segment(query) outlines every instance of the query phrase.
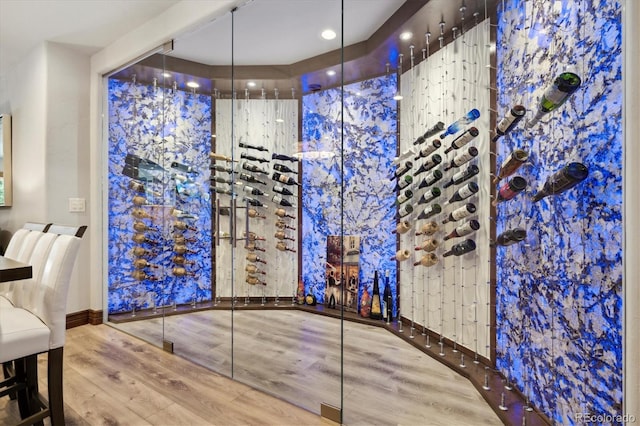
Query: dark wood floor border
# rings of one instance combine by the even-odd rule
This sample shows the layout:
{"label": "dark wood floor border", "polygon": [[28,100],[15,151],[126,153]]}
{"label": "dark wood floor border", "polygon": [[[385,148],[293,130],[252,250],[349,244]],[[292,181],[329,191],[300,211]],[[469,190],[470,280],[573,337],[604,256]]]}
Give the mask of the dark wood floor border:
{"label": "dark wood floor border", "polygon": [[67,314],[66,319],[66,329],[69,329],[87,324],[96,325],[102,324],[103,312],[102,310],[92,310],[89,309],[73,313]]}

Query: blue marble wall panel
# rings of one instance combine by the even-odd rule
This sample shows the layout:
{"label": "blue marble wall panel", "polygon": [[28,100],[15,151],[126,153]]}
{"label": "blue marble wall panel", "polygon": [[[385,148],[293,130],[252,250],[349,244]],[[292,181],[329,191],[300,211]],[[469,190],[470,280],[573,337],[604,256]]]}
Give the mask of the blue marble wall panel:
{"label": "blue marble wall panel", "polygon": [[[211,216],[208,183],[208,173],[211,130],[211,97],[111,79],[109,83],[108,92],[109,124],[108,132],[108,313],[115,313],[164,305],[188,303],[195,297],[200,301],[211,299]],[[158,244],[137,244],[132,241],[134,220],[132,198],[136,193],[127,187],[133,179],[122,174],[127,154],[133,154],[157,163],[163,170],[147,172],[146,176],[154,178],[152,182],[136,179],[158,195],[144,194],[150,204],[140,208],[151,215],[153,219],[141,219],[145,224],[157,230],[145,233]],[[183,220],[198,231],[184,231],[185,236],[193,240],[186,245],[199,255],[186,254],[187,259],[195,263],[185,266],[194,276],[176,277],[172,274],[173,238],[180,233],[172,227],[177,218],[171,214],[173,208],[195,214],[196,218]],[[138,281],[132,277],[134,256],[131,251],[134,246],[141,246],[154,252],[147,260],[158,267],[144,271],[159,279]],[[172,161],[193,167],[198,173],[185,174],[171,167]]]}
{"label": "blue marble wall panel", "polygon": [[319,302],[325,302],[326,245],[327,236],[352,235],[361,237],[360,275],[360,297],[365,285],[371,294],[374,271],[390,270],[390,282],[395,284],[396,270],[395,261],[390,260],[395,253],[396,239],[392,232],[395,227],[393,204],[395,200],[394,183],[388,179],[397,149],[397,110],[393,95],[396,90],[396,76],[389,75],[344,86],[344,110],[340,88],[327,90],[307,95],[303,98],[302,148],[303,168],[302,183],[304,190],[303,197],[302,274],[306,290],[314,294]]}
{"label": "blue marble wall panel", "polygon": [[[507,137],[503,137],[497,147],[499,164],[515,147],[530,150],[530,160],[518,173],[529,181],[527,196],[498,206],[497,233],[516,226],[525,227],[529,233],[525,243],[497,249],[497,366],[504,374],[508,374],[543,412],[559,424],[576,424],[576,413],[622,414],[622,289],[622,104],[621,1],[581,1],[529,2],[505,1],[505,8],[499,7],[497,48],[498,62],[498,109],[500,115],[514,104],[520,103],[535,111],[538,98],[556,75],[565,70],[576,72],[583,79],[582,87],[557,111],[547,114],[530,130],[521,125]],[[543,185],[546,178],[570,161],[582,162],[590,168],[587,180],[568,192],[533,203],[529,197]]]}

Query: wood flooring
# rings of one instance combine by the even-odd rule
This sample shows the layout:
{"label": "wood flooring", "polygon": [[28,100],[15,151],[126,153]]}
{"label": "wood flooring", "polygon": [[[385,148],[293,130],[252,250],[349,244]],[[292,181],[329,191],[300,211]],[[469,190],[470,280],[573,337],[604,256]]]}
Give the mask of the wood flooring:
{"label": "wood flooring", "polygon": [[[350,322],[342,323],[336,319],[293,310],[280,310],[226,311],[214,310],[118,324],[119,328],[158,345],[165,339],[173,342],[175,354],[225,375],[232,375],[237,380],[318,414],[321,402],[343,407],[343,422],[347,425],[496,425],[503,424],[469,381],[396,336],[381,328]],[[341,367],[341,329],[344,330],[344,359]],[[344,376],[343,400],[341,405],[341,372]],[[231,335],[231,322],[235,332]]]}

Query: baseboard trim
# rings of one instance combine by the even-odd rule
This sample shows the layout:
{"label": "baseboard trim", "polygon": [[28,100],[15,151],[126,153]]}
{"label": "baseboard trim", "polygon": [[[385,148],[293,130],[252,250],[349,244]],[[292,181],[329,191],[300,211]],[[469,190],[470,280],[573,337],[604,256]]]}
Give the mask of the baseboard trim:
{"label": "baseboard trim", "polygon": [[73,313],[67,314],[66,319],[66,329],[69,329],[87,324],[96,325],[102,324],[102,317],[103,313],[102,310],[92,310],[89,309]]}

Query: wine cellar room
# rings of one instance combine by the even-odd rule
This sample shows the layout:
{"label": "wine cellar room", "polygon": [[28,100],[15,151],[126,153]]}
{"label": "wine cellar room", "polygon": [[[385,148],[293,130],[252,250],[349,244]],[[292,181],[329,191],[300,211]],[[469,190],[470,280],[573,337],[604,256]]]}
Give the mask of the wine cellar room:
{"label": "wine cellar room", "polygon": [[601,1],[556,0],[452,1],[447,0],[239,1],[227,11],[185,31],[143,57],[103,76],[104,212],[104,319],[110,325],[233,379],[344,424],[429,424],[434,413],[454,424],[578,424],[582,415],[624,417],[623,144],[623,0]]}

